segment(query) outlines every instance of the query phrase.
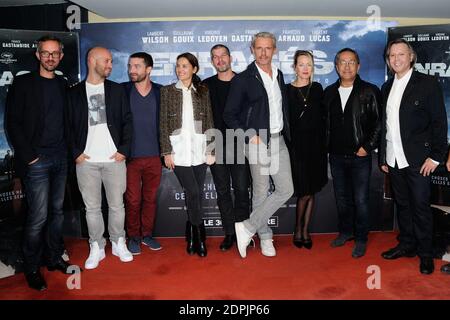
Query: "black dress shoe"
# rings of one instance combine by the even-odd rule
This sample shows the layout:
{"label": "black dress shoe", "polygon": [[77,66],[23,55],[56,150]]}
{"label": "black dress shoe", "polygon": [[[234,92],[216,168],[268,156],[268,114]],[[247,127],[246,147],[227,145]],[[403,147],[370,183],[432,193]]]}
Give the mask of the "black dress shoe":
{"label": "black dress shoe", "polygon": [[26,274],[26,279],[29,287],[36,290],[41,291],[45,290],[47,289],[47,285],[45,281],[40,272],[41,271],[36,271],[34,272],[33,272]]}
{"label": "black dress shoe", "polygon": [[225,237],[221,244],[220,245],[220,250],[222,251],[226,251],[230,249],[236,241],[236,237],[235,234],[231,234],[233,235],[225,235]]}
{"label": "black dress shoe", "polygon": [[293,244],[298,248],[302,248],[303,246],[304,241],[303,237],[299,238],[296,238],[294,234],[293,240]]}
{"label": "black dress shoe", "polygon": [[420,261],[420,272],[423,274],[432,274],[434,270],[434,263],[433,258],[427,257],[422,258],[421,256]]}
{"label": "black dress shoe", "polygon": [[[61,259],[57,263],[48,265],[47,267],[48,271],[53,271],[58,270],[66,274],[73,274],[68,269],[71,265],[65,261]],[[80,271],[82,271],[81,267],[80,269],[79,267]]]}
{"label": "black dress shoe", "polygon": [[306,240],[306,237],[303,241],[303,245],[306,249],[310,250],[312,247],[313,243],[311,238],[307,238]]}
{"label": "black dress shoe", "polygon": [[442,266],[440,270],[441,270],[442,273],[449,274],[450,276],[450,263],[448,264],[446,264]]}
{"label": "black dress shoe", "polygon": [[416,255],[416,251],[414,250],[401,248],[397,246],[386,251],[381,254],[384,259],[392,260],[395,259],[402,257],[415,257]]}

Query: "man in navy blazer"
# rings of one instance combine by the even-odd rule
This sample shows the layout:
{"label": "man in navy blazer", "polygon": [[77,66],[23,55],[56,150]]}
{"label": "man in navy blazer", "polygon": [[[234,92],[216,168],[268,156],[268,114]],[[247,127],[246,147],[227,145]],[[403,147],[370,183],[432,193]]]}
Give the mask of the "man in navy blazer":
{"label": "man in navy blazer", "polygon": [[382,86],[383,111],[380,156],[380,164],[383,171],[390,174],[391,183],[397,209],[399,228],[398,245],[382,254],[384,259],[396,259],[402,257],[414,257],[417,253],[420,258],[420,272],[424,274],[431,274],[434,270],[432,239],[432,233],[433,221],[430,206],[430,175],[440,163],[444,162],[447,149],[447,119],[442,90],[438,82],[434,77],[423,74],[413,70],[416,60],[416,54],[410,44],[405,39],[397,39],[389,43],[386,50],[386,62],[394,76]]}
{"label": "man in navy blazer", "polygon": [[[276,51],[276,39],[273,34],[266,32],[260,32],[253,36],[251,48],[255,61],[249,65],[247,69],[233,78],[227,100],[223,117],[226,124],[229,128],[243,132],[246,137],[246,154],[248,158],[252,179],[253,194],[252,201],[253,210],[249,219],[234,223],[238,249],[242,258],[246,258],[246,250],[255,232],[259,235],[262,255],[269,257],[277,256],[273,241],[273,233],[268,224],[268,219],[293,195],[293,187],[289,154],[285,141],[290,139],[290,135],[286,95],[283,74],[271,61]],[[271,177],[276,189],[269,196],[270,182]]]}
{"label": "man in navy blazer", "polygon": [[78,184],[86,209],[86,217],[89,235],[90,254],[85,263],[85,269],[94,269],[105,256],[104,222],[101,209],[102,205],[102,183],[104,186],[109,207],[108,224],[109,237],[112,243],[112,254],[118,256],[122,262],[132,261],[133,257],[126,247],[124,226],[125,216],[123,197],[126,187],[126,170],[125,159],[129,156],[132,136],[132,119],[127,95],[123,86],[106,79],[112,71],[112,55],[107,49],[99,47],[90,48],[87,56],[88,70],[87,78],[70,89],[69,94],[70,123],[72,142],[72,156],[76,163],[76,171]]}
{"label": "man in navy blazer", "polygon": [[149,54],[142,51],[131,54],[128,63],[128,74],[131,81],[124,83],[133,119],[133,131],[130,154],[127,164],[127,187],[125,195],[126,209],[126,228],[129,239],[128,248],[133,255],[138,255],[141,251],[140,246],[141,242],[152,250],[161,250],[161,246],[153,236],[153,231],[156,212],[158,187],[160,183],[162,169],[159,145],[159,126],[160,92],[161,85],[150,80],[150,76],[153,66],[153,57]]}

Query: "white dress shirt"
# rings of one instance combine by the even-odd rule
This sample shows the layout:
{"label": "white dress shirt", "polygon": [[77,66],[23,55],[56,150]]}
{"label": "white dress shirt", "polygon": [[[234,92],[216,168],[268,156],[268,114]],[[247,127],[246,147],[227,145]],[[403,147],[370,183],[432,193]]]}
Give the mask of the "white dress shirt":
{"label": "white dress shirt", "polygon": [[[195,126],[193,110],[192,95],[192,90],[196,90],[193,85],[189,88],[185,87],[181,81],[177,81],[175,87],[182,90],[183,97],[182,110],[182,125],[181,130],[172,133],[169,137],[172,147],[173,153],[173,161],[176,166],[183,166],[187,167],[200,165],[206,162],[206,134],[197,134],[195,130]],[[201,123],[198,124],[201,129]]]}
{"label": "white dress shirt", "polygon": [[401,138],[399,118],[399,111],[401,102],[404,92],[412,74],[412,69],[411,69],[400,79],[395,75],[392,87],[388,97],[386,111],[386,140],[387,144],[386,151],[386,160],[388,165],[394,168],[397,161],[398,168],[401,169],[408,167],[409,165],[405,156]]}
{"label": "white dress shirt", "polygon": [[266,90],[268,98],[269,103],[270,119],[270,134],[273,134],[281,132],[283,128],[283,120],[282,97],[281,90],[279,86],[277,78],[278,70],[275,66],[271,65],[272,71],[272,78],[256,64],[257,67],[262,78],[264,86]]}

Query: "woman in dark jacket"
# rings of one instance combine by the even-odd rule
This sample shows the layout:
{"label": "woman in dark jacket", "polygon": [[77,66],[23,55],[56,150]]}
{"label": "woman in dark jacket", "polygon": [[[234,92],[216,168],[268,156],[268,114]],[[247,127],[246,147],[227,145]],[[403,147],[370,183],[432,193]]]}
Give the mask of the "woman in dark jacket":
{"label": "woman in dark jacket", "polygon": [[214,157],[208,145],[205,132],[213,127],[212,113],[209,95],[207,87],[202,85],[199,78],[196,74],[199,69],[198,59],[190,53],[184,53],[177,56],[176,67],[178,82],[161,88],[160,123],[160,137],[161,153],[164,158],[165,165],[168,169],[173,170],[185,192],[188,217],[186,229],[187,252],[191,255],[195,253],[204,258],[207,254],[205,228],[203,222],[203,214],[201,204],[203,189],[207,166],[214,163]]}

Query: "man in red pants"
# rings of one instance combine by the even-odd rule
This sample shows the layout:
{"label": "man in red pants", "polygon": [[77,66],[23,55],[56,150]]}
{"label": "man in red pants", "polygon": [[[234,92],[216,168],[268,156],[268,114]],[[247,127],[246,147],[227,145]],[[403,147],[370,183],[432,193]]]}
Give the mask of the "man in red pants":
{"label": "man in red pants", "polygon": [[131,156],[127,166],[127,188],[125,192],[127,232],[129,238],[128,249],[134,256],[141,253],[140,243],[144,244],[152,250],[159,250],[163,247],[152,237],[156,208],[157,193],[160,182],[162,168],[160,158],[158,133],[159,127],[160,85],[151,81],[150,76],[153,65],[153,59],[148,53],[138,52],[130,56],[128,64],[128,73],[131,81],[124,84],[129,97],[130,107],[133,117],[133,135],[131,147]]}

